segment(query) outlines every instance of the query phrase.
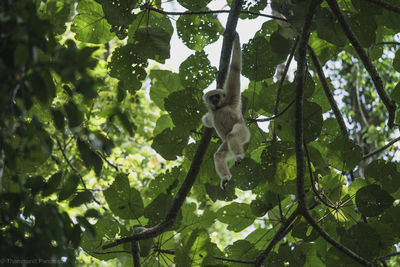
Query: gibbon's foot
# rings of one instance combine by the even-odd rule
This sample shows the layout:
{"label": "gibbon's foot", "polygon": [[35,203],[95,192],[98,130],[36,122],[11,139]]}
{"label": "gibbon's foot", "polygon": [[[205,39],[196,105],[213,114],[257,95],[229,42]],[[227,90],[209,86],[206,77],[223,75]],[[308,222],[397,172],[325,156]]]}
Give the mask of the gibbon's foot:
{"label": "gibbon's foot", "polygon": [[220,186],[222,190],[225,190],[227,184],[231,178],[231,175],[226,175],[228,176],[223,177],[221,180]]}
{"label": "gibbon's foot", "polygon": [[243,156],[237,156],[234,164],[236,166],[240,164],[243,159]]}

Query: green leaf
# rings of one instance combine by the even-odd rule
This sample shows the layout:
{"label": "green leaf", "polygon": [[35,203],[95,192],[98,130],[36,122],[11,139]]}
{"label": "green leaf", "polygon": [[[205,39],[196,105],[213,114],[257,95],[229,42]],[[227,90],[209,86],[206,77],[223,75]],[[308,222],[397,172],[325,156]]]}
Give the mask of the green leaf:
{"label": "green leaf", "polygon": [[200,99],[195,97],[196,89],[192,88],[186,88],[186,89],[174,92],[169,95],[164,101],[164,107],[168,112],[177,128],[177,130],[186,133],[197,128],[201,122],[201,116],[207,111],[203,103]]}
{"label": "green leaf", "polygon": [[90,166],[94,168],[96,175],[100,175],[102,168],[103,162],[100,156],[95,153],[87,143],[79,139],[78,138],[77,143],[78,149],[83,160],[87,166]]}
{"label": "green leaf", "polygon": [[144,212],[144,216],[149,219],[149,226],[153,226],[159,223],[163,220],[173,201],[173,198],[169,195],[162,193],[161,193],[150,203],[145,207]]}
{"label": "green leaf", "polygon": [[214,19],[212,15],[204,15],[200,16],[180,16],[176,23],[179,39],[180,37],[187,47],[194,50],[201,51],[205,46],[218,40],[219,36],[223,33],[223,28],[218,20]]}
{"label": "green leaf", "polygon": [[45,187],[45,181],[42,176],[35,176],[28,178],[25,182],[25,187],[30,189],[33,195],[37,194],[40,191]]}
{"label": "green leaf", "polygon": [[46,184],[42,193],[43,197],[48,196],[53,193],[57,191],[57,188],[60,183],[61,183],[62,177],[62,172],[57,172],[50,177]]}
{"label": "green leaf", "polygon": [[141,55],[137,54],[138,51],[133,44],[128,44],[121,47],[116,48],[113,53],[110,61],[108,65],[110,69],[109,75],[113,77],[119,79],[122,87],[132,93],[133,93],[141,88],[141,83],[147,75],[145,68],[148,66],[147,59],[142,57]]}
{"label": "green leaf", "polygon": [[251,80],[260,81],[273,76],[275,72],[277,63],[282,63],[273,52],[270,43],[263,37],[259,36],[252,39],[246,44],[243,45],[243,67],[242,74]]}
{"label": "green leaf", "polygon": [[26,64],[27,64],[30,59],[30,54],[27,46],[23,44],[18,44],[15,49],[14,54],[14,64],[17,66],[22,66]]}
{"label": "green leaf", "polygon": [[145,58],[152,59],[162,63],[164,62],[164,60],[170,57],[170,44],[169,44],[171,36],[167,32],[160,28],[141,28],[136,31],[134,38],[134,51],[140,51],[140,56]]}
{"label": "green leaf", "polygon": [[171,130],[168,128],[161,133],[154,137],[151,147],[157,151],[164,159],[169,160],[175,160],[177,156],[182,155],[182,152],[188,142],[188,136],[184,136],[177,128]]}
{"label": "green leaf", "polygon": [[72,195],[75,191],[77,187],[80,180],[80,178],[77,174],[73,173],[67,177],[62,186],[58,196],[58,201],[62,201],[66,199]]}
{"label": "green leaf", "polygon": [[[259,251],[254,248],[253,244],[247,241],[243,240],[238,240],[231,245],[227,246],[226,250],[225,248],[227,255],[228,253],[228,258],[235,259],[250,260],[254,260],[259,255]],[[243,266],[243,264],[231,264],[228,266],[234,266],[236,267]]]}
{"label": "green leaf", "polygon": [[[83,250],[91,256],[101,260],[107,260],[119,257],[125,254],[123,253],[118,253],[100,254],[96,253],[97,249],[103,245],[104,245],[103,239],[105,240],[109,240],[117,236],[119,232],[119,228],[118,224],[115,220],[108,218],[102,218],[104,219],[99,219],[93,227],[95,232],[95,237],[91,236],[91,235],[87,230],[83,233],[81,243],[80,245]],[[107,250],[108,251],[122,251],[124,246],[120,245]]]}
{"label": "green leaf", "polygon": [[130,188],[129,181],[127,175],[120,173],[116,177],[112,185],[108,189],[104,191],[104,195],[109,207],[115,215],[123,219],[137,219],[144,214],[144,207],[142,199],[139,191],[134,188]]}
{"label": "green leaf", "polygon": [[64,130],[65,123],[64,122],[65,118],[63,113],[58,109],[51,109],[51,113],[53,118],[54,124],[57,130],[62,131]]}
{"label": "green leaf", "polygon": [[157,106],[163,110],[165,110],[164,105],[164,100],[170,93],[184,89],[181,83],[179,74],[166,70],[158,70],[154,69],[150,71],[151,84],[150,91],[150,98],[155,102]]}
{"label": "green leaf", "polygon": [[79,126],[82,124],[84,117],[83,113],[80,110],[76,104],[75,104],[72,100],[67,103],[64,106],[65,112],[66,110],[68,120],[69,128],[74,128]]}
{"label": "green leaf", "polygon": [[[395,54],[395,58],[393,60],[393,68],[398,72],[400,72],[400,49],[398,49]],[[396,85],[396,88],[398,89],[394,89],[398,91],[399,90],[398,87],[400,83]],[[397,100],[394,100],[398,103],[400,102],[398,98]],[[397,94],[399,94],[398,92]]]}
{"label": "green leaf", "polygon": [[141,28],[148,28],[146,27],[154,28],[161,28],[171,36],[172,36],[174,29],[168,16],[155,12],[141,11],[143,12],[138,13],[134,22],[130,24],[129,28],[128,39],[128,43],[132,43],[133,42],[136,31]]}
{"label": "green leaf", "polygon": [[216,67],[211,66],[206,53],[203,51],[196,51],[195,54],[189,56],[186,60],[182,62],[179,68],[179,74],[181,82],[184,87],[195,88],[198,90],[201,90],[206,88],[212,83],[215,78],[215,75],[217,71]]}
{"label": "green leaf", "polygon": [[232,175],[232,181],[234,181],[237,187],[242,190],[251,190],[255,188],[261,181],[265,179],[261,165],[252,159],[250,158],[244,158],[239,164],[235,166],[231,169]]}
{"label": "green leaf", "polygon": [[180,4],[184,7],[192,11],[195,11],[202,10],[207,7],[211,0],[199,0],[195,1],[189,0],[178,0],[179,4]]}
{"label": "green leaf", "polygon": [[69,202],[69,206],[72,207],[77,207],[83,204],[91,201],[92,197],[92,193],[89,191],[83,191],[85,192],[81,192],[77,193],[75,197]]}
{"label": "green leaf", "polygon": [[348,40],[342,29],[340,25],[336,20],[336,19],[328,8],[319,8],[316,17],[316,22],[318,37],[340,47],[345,46],[348,42]]}
{"label": "green leaf", "polygon": [[362,152],[360,146],[356,145],[354,141],[349,139],[345,136],[340,135],[335,138],[333,142],[329,143],[328,148],[327,158],[329,163],[335,168],[342,171],[348,171],[354,169],[362,159]]}
{"label": "green leaf", "polygon": [[168,128],[171,129],[174,127],[173,121],[172,120],[170,116],[166,114],[162,115],[157,120],[156,125],[153,131],[153,135],[155,136],[159,134],[164,130]]}
{"label": "green leaf", "polygon": [[280,34],[278,32],[274,32],[271,36],[270,39],[270,43],[272,51],[275,53],[277,59],[275,60],[280,61],[285,61],[289,54],[291,50],[293,43],[291,40],[285,38]]}
{"label": "green leaf", "polygon": [[366,167],[365,172],[365,176],[374,178],[378,183],[382,185],[383,189],[390,193],[394,193],[399,189],[400,185],[400,174],[397,170],[396,164],[392,162],[387,162],[381,159],[379,159],[372,162]]}
{"label": "green leaf", "polygon": [[383,213],[387,209],[391,207],[394,201],[393,197],[388,193],[380,188],[379,185],[372,184],[367,186],[363,187],[357,191],[356,196],[356,204],[359,210],[364,216],[371,217],[375,217]]}
{"label": "green leaf", "polygon": [[94,1],[88,0],[81,0],[78,4],[76,10],[77,14],[74,19],[71,26],[71,31],[75,33],[75,38],[80,41],[89,43],[102,44],[106,43],[111,40],[115,36],[110,31],[111,27],[106,20],[102,8],[102,6]]}
{"label": "green leaf", "polygon": [[217,219],[222,222],[228,224],[227,229],[233,231],[237,232],[241,231],[252,224],[256,218],[252,214],[251,210],[250,205],[241,203],[234,202],[226,206],[225,206],[217,211]]}
{"label": "green leaf", "polygon": [[[243,11],[248,11],[258,13],[263,10],[264,10],[268,3],[268,1],[266,0],[260,0],[256,1],[248,0],[243,0],[243,3],[241,9]],[[243,19],[253,19],[258,17],[257,15],[253,14],[244,13],[240,13],[240,18]],[[227,1],[230,7],[232,4],[232,0],[229,0]]]}

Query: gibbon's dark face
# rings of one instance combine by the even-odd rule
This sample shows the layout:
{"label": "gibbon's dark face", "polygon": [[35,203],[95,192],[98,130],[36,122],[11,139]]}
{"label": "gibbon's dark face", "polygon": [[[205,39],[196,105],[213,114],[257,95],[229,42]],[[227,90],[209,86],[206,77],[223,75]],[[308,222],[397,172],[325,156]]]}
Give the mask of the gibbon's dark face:
{"label": "gibbon's dark face", "polygon": [[214,110],[223,106],[225,101],[225,97],[226,95],[224,91],[220,89],[216,89],[208,92],[203,96],[203,98],[207,106],[212,110]]}

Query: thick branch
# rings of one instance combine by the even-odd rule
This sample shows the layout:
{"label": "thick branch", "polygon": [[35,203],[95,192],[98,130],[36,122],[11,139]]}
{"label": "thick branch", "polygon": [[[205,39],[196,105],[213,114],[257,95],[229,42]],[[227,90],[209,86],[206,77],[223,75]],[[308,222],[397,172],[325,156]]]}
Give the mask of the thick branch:
{"label": "thick branch", "polygon": [[[144,5],[140,8],[143,10],[148,10],[156,12],[165,15],[199,15],[212,14],[227,13],[231,12],[228,10],[214,10],[194,11],[176,12],[170,11],[166,11],[154,8],[149,5]],[[255,15],[258,16],[265,17],[277,20],[279,20],[287,22],[288,21],[284,18],[271,15],[248,11],[242,10],[244,11],[240,11],[240,13],[245,14]]]}
{"label": "thick branch", "polygon": [[[353,252],[332,238],[328,233],[324,231],[312,217],[307,210],[304,187],[304,157],[303,134],[303,105],[304,85],[306,66],[306,59],[307,43],[309,38],[312,20],[319,2],[318,0],[312,0],[306,18],[302,33],[300,38],[297,73],[296,100],[295,123],[295,145],[297,169],[297,196],[299,205],[298,207],[299,211],[313,228],[330,244],[358,262],[366,266],[373,266],[371,263]],[[332,2],[331,0],[326,1]]]}
{"label": "thick branch", "polygon": [[[200,168],[203,158],[211,138],[213,131],[211,128],[205,128],[203,137],[200,141],[199,145],[195,154],[190,168],[183,183],[180,188],[170,208],[162,222],[153,227],[144,230],[131,236],[119,239],[109,244],[102,247],[104,249],[114,247],[120,244],[130,242],[134,240],[141,240],[154,237],[164,232],[173,225],[178,213],[193,185]],[[232,4],[232,8],[228,18],[225,32],[220,60],[219,73],[217,80],[217,85],[222,87],[226,77],[226,74],[230,60],[230,56],[237,23],[239,14],[242,4],[242,0],[235,0]]]}
{"label": "thick branch", "polygon": [[372,79],[376,89],[382,101],[386,107],[388,111],[389,115],[388,124],[389,128],[393,128],[394,124],[396,105],[389,97],[385,91],[382,80],[379,75],[375,67],[370,60],[368,56],[362,47],[356,36],[346,21],[336,1],[337,0],[327,0],[327,2],[330,7],[332,11],[336,16],[347,37],[353,46],[363,63],[365,67],[369,73]]}
{"label": "thick branch", "polygon": [[328,100],[333,111],[340,128],[343,135],[347,136],[347,129],[344,121],[336,102],[330,89],[319,60],[314,51],[309,45],[308,47],[308,51],[317,73],[322,86],[326,96]]}
{"label": "thick branch", "polygon": [[133,261],[133,266],[136,267],[141,267],[140,258],[140,252],[139,241],[135,240],[131,242],[131,253]]}
{"label": "thick branch", "polygon": [[389,10],[400,14],[400,7],[395,6],[390,3],[380,0],[365,0],[375,4],[385,8]]}

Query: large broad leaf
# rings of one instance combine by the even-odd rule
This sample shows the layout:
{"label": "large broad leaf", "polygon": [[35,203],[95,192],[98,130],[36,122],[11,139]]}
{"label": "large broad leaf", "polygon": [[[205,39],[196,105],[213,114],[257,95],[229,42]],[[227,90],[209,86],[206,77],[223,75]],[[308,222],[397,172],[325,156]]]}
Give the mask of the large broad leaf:
{"label": "large broad leaf", "polygon": [[133,92],[141,88],[141,81],[144,80],[147,74],[145,69],[148,65],[147,60],[142,57],[142,56],[137,54],[138,52],[133,44],[127,44],[126,46],[118,47],[113,53],[111,59],[109,63],[110,72],[109,72],[111,76],[120,80],[122,84],[123,88]]}
{"label": "large broad leaf", "polygon": [[377,182],[381,184],[384,190],[388,191],[390,193],[394,193],[399,189],[400,185],[400,174],[397,170],[396,164],[392,162],[386,162],[381,159],[379,159],[372,162],[366,167],[365,171],[365,175],[368,177],[374,178]]}
{"label": "large broad leaf", "polygon": [[276,65],[281,62],[273,52],[270,43],[263,37],[259,36],[249,40],[248,43],[243,45],[243,67],[242,74],[251,80],[258,81],[268,78],[272,77],[274,74],[276,69]]}
{"label": "large broad leaf", "polygon": [[164,99],[171,93],[183,89],[182,85],[180,81],[180,77],[179,74],[172,72],[168,70],[154,70],[156,69],[150,71],[151,84],[150,91],[150,98],[155,102],[157,106],[163,110],[165,110],[164,105]]}
{"label": "large broad leaf", "polygon": [[206,8],[208,4],[209,4],[211,0],[199,0],[195,1],[189,0],[178,0],[179,4],[180,4],[184,7],[192,11],[194,11]]}
{"label": "large broad leaf", "polygon": [[222,222],[228,224],[227,229],[237,232],[241,231],[252,224],[254,222],[255,218],[251,211],[250,205],[242,203],[234,202],[218,210],[217,215],[217,219]]}
{"label": "large broad leaf", "polygon": [[[245,240],[238,240],[231,245],[227,246],[226,251],[230,259],[231,259],[254,260],[259,254],[261,252],[254,248],[254,245],[249,242]],[[231,263],[233,264],[229,264],[229,266],[238,267],[243,266],[243,264],[241,263]]]}
{"label": "large broad leaf", "polygon": [[[103,239],[107,239],[108,240],[114,238],[119,232],[119,228],[118,224],[115,220],[108,218],[104,218],[97,221],[94,225],[95,237],[92,237],[91,234],[86,231],[83,233],[81,243],[80,245],[85,252],[92,256],[101,260],[107,260],[115,258],[120,256],[124,253],[114,253],[100,254],[95,252],[104,244]],[[123,250],[122,244],[108,250],[106,251],[119,251]]]}
{"label": "large broad leaf", "polygon": [[233,167],[231,171],[232,171],[232,179],[235,183],[236,186],[242,190],[251,190],[254,188],[265,178],[261,165],[252,159],[250,158],[244,158],[238,165]]}
{"label": "large broad leaf", "polygon": [[192,88],[186,88],[186,89],[174,92],[169,95],[164,104],[165,108],[168,112],[177,128],[181,131],[188,132],[191,130],[195,130],[200,124],[202,115],[206,112],[205,106],[200,99],[200,97],[196,97],[196,89]]}
{"label": "large broad leaf", "polygon": [[164,218],[169,209],[170,208],[173,201],[173,198],[168,194],[161,193],[150,203],[148,204],[144,210],[144,216],[149,219],[148,225],[153,226],[161,222]]}
{"label": "large broad leaf", "polygon": [[[307,143],[312,141],[319,137],[322,129],[323,120],[321,107],[317,104],[312,102],[305,102],[304,105],[303,123],[304,135],[304,141]],[[288,141],[294,141],[295,131],[294,125],[295,109],[293,105],[286,113],[279,117],[276,121],[276,132],[279,137],[283,140]]]}
{"label": "large broad leaf", "polygon": [[71,26],[71,31],[75,33],[75,38],[80,41],[84,42],[100,44],[106,43],[111,40],[115,36],[110,31],[111,27],[106,20],[102,8],[102,6],[94,1],[88,0],[83,0],[78,3],[76,10],[78,13],[75,17]]}
{"label": "large broad leaf", "polygon": [[[400,49],[398,50],[397,50],[395,54],[395,58],[393,60],[393,67],[396,71],[400,72]],[[400,103],[400,100],[397,99],[396,102],[399,103]],[[397,88],[399,87],[399,83],[396,87]],[[396,89],[399,90],[400,90],[400,89]]]}
{"label": "large broad leaf", "polygon": [[137,14],[136,18],[133,23],[130,24],[129,28],[128,39],[128,43],[129,43],[133,42],[136,31],[141,28],[161,28],[171,36],[172,36],[174,29],[168,16],[166,16],[156,12],[152,12],[144,11]]}
{"label": "large broad leaf", "polygon": [[64,105],[64,108],[67,114],[68,122],[70,128],[74,128],[79,126],[82,124],[83,120],[84,119],[83,114],[75,103],[72,100],[70,101]]}
{"label": "large broad leaf", "polygon": [[341,27],[329,9],[325,8],[322,8],[318,10],[316,17],[316,21],[318,37],[338,46],[341,47],[345,46],[349,42],[343,31]]}
{"label": "large broad leaf", "polygon": [[80,179],[80,177],[75,173],[74,173],[69,176],[66,179],[62,185],[61,189],[60,190],[58,200],[61,201],[66,199],[71,196],[76,189],[79,183]]}
{"label": "large broad leaf", "polygon": [[[263,10],[264,10],[268,3],[268,1],[266,0],[260,0],[256,1],[250,0],[243,0],[243,3],[241,9],[243,11],[247,11],[257,13]],[[248,19],[257,18],[258,16],[254,14],[242,13],[240,15],[241,20],[242,19]],[[228,4],[231,6],[233,0],[227,0]]]}
{"label": "large broad leaf", "polygon": [[187,135],[176,128],[172,129],[172,130],[168,128],[153,138],[152,148],[156,150],[164,159],[169,160],[175,160],[177,156],[182,155],[182,152],[188,142],[188,135]]}
{"label": "large broad leaf", "polygon": [[127,175],[121,173],[117,175],[113,183],[104,193],[105,198],[109,206],[113,213],[123,219],[136,219],[140,217],[144,214],[144,207],[142,199],[139,191],[134,188],[130,187],[129,182]]}
{"label": "large broad leaf", "polygon": [[198,89],[204,89],[208,87],[213,81],[215,79],[215,75],[217,71],[216,67],[211,66],[206,53],[203,51],[197,51],[195,54],[191,55],[183,62],[181,64],[179,68],[179,74],[181,82],[184,87],[190,87]]}
{"label": "large broad leaf", "polygon": [[369,217],[373,217],[377,216],[387,209],[391,207],[394,201],[393,197],[385,191],[378,186],[380,185],[372,184],[367,186],[363,187],[357,191],[356,196],[356,204],[360,212],[365,216]]}
{"label": "large broad leaf", "polygon": [[120,39],[124,39],[127,35],[127,28],[132,22],[136,16],[133,10],[137,4],[137,0],[117,0],[113,1],[105,0],[96,0],[101,3],[103,8],[103,11],[107,20],[111,25],[111,31],[116,33]]}
{"label": "large broad leaf", "polygon": [[335,140],[328,145],[328,150],[327,154],[328,162],[335,168],[342,171],[348,171],[354,169],[358,164],[362,158],[362,152],[360,147],[352,140],[348,139],[348,137],[340,135],[335,138]]}
{"label": "large broad leaf", "polygon": [[186,46],[194,50],[200,51],[206,46],[211,43],[217,41],[220,35],[224,31],[219,21],[213,18],[212,15],[203,15],[201,16],[180,16],[176,24],[177,26],[178,36],[182,39]]}
{"label": "large broad leaf", "polygon": [[77,140],[77,146],[82,158],[87,166],[90,166],[94,168],[96,174],[99,175],[101,171],[103,163],[103,162],[100,156],[93,151],[89,145],[85,142],[81,140]]}
{"label": "large broad leaf", "polygon": [[160,28],[139,28],[135,33],[133,43],[135,44],[134,51],[140,51],[140,56],[145,58],[152,59],[162,63],[164,62],[164,60],[170,57],[170,44],[169,44],[171,36],[167,32]]}

